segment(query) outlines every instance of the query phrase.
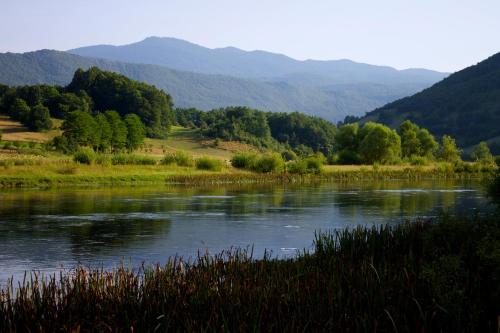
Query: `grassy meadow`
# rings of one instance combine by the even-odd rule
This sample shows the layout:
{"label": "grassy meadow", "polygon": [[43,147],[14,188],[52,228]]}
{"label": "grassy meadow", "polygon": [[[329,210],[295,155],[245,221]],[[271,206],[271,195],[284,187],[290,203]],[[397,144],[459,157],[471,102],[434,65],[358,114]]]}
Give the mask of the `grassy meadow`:
{"label": "grassy meadow", "polygon": [[[321,173],[313,174],[294,174],[287,171],[287,166],[281,171],[262,173],[231,167],[231,160],[234,155],[241,152],[257,152],[253,146],[233,141],[202,139],[197,129],[191,129],[175,126],[167,139],[146,139],[142,148],[132,155],[119,154],[97,157],[104,160],[88,164],[74,162],[74,156],[45,150],[44,143],[60,133],[60,122],[56,121],[57,129],[47,132],[31,132],[18,123],[2,117],[0,123],[3,133],[0,145],[0,187],[34,187],[163,184],[192,184],[279,182],[288,182],[370,180],[393,179],[420,179],[477,178],[488,177],[491,173],[491,169],[478,167],[472,163],[464,163],[465,169],[459,170],[449,163],[435,163],[423,166],[417,166],[408,164],[394,165],[321,165]],[[189,167],[162,163],[166,155],[177,153],[186,155],[194,161]],[[217,167],[207,166],[206,157],[217,160]],[[115,163],[115,159],[121,159],[125,161]]]}

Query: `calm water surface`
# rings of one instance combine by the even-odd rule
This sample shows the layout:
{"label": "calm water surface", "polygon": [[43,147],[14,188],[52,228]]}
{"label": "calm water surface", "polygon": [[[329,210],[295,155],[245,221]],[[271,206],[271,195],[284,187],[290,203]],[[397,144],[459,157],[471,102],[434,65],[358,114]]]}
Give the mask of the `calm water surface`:
{"label": "calm water surface", "polygon": [[97,189],[22,190],[0,191],[0,287],[12,276],[18,280],[27,269],[50,273],[63,269],[71,269],[80,264],[96,267],[113,268],[122,262],[134,266],[142,263],[163,263],[172,256],[194,257],[199,250],[215,253],[228,248],[254,246],[254,256],[262,256],[266,248],[276,256],[290,256],[303,249],[311,249],[315,231],[386,223],[396,223],[419,216],[434,216],[444,212],[469,216],[476,210],[484,211],[489,209],[480,183],[431,181],[413,182],[387,181],[378,183],[369,182],[365,183],[246,187],[239,186],[200,188],[174,187]]}

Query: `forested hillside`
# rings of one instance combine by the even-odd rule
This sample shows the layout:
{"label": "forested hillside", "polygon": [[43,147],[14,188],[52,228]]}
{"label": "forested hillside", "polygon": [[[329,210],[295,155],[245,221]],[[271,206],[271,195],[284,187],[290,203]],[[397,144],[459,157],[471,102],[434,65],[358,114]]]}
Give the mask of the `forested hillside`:
{"label": "forested hillside", "polygon": [[80,69],[76,71],[70,84],[65,87],[46,85],[37,85],[13,87],[0,86],[0,113],[9,115],[13,119],[18,120],[30,129],[35,131],[52,129],[51,118],[67,119],[70,114],[76,111],[89,114],[97,114],[112,110],[116,112],[119,117],[125,117],[130,114],[138,116],[141,122],[146,126],[147,134],[152,137],[165,137],[174,120],[171,97],[164,92],[152,86],[129,79],[125,76],[110,72],[103,71],[95,67],[93,67],[86,71]]}
{"label": "forested hillside", "polygon": [[500,53],[499,53],[475,65],[453,74],[442,81],[416,95],[399,100],[367,114],[363,121],[376,121],[396,127],[406,119],[408,119],[438,135],[448,134],[456,138],[459,145],[463,147],[474,145],[482,141],[487,141],[494,152],[500,153]]}
{"label": "forested hillside", "polygon": [[193,107],[203,110],[238,105],[269,111],[290,112],[297,111],[317,116],[336,122],[348,115],[362,115],[366,112],[394,100],[414,93],[428,86],[432,82],[424,83],[420,81],[385,85],[380,83],[332,84],[330,80],[323,81],[314,76],[300,74],[281,78],[275,78],[264,81],[245,79],[228,76],[202,74],[175,70],[155,65],[135,64],[85,57],[58,51],[43,50],[21,54],[6,53],[0,55],[0,83],[11,85],[39,84],[41,83],[63,85],[69,84],[76,69],[80,68],[87,69],[93,66],[109,71],[120,73],[132,79],[154,85],[168,92],[173,98],[177,107]]}

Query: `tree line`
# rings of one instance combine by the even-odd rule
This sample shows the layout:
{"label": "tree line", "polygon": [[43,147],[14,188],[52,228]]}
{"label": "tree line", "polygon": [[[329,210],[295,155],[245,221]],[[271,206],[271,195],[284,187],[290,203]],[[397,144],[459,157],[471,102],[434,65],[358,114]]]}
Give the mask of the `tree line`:
{"label": "tree line", "polygon": [[152,137],[166,137],[170,128],[174,121],[174,114],[172,108],[172,101],[169,95],[153,86],[131,80],[122,75],[104,71],[94,67],[85,71],[78,68],[70,84],[65,87],[46,85],[38,85],[14,87],[0,86],[0,113],[9,115],[11,118],[19,121],[33,131],[42,131],[52,129],[52,118],[66,119],[71,112],[78,111],[84,112],[94,115],[109,110],[115,110],[120,117],[125,117],[129,114],[136,114],[145,126],[146,135]]}
{"label": "tree line", "polygon": [[70,152],[75,151],[81,147],[89,147],[98,152],[117,152],[125,150],[132,151],[137,149],[143,145],[146,131],[141,119],[135,114],[130,113],[122,117],[116,111],[110,110],[95,115],[82,111],[73,111],[68,114],[62,126],[63,134],[55,138],[53,143],[56,148],[64,152]]}
{"label": "tree line", "polygon": [[180,126],[198,128],[203,136],[227,140],[242,141],[263,148],[281,151],[292,151],[300,155],[308,155],[318,151],[328,155],[333,154],[336,128],[334,124],[320,118],[296,112],[288,113],[265,112],[245,107],[227,107],[206,112],[192,108],[188,109],[176,109],[176,121]]}
{"label": "tree line", "polygon": [[[439,160],[456,163],[461,161],[462,152],[457,146],[454,138],[444,135],[439,143],[431,132],[408,120],[404,122],[396,129],[392,129],[382,124],[373,122],[360,123],[347,121],[336,126],[328,121],[296,112],[292,113],[279,113],[265,112],[244,107],[230,107],[206,112],[194,109],[175,109],[176,121],[180,126],[198,128],[205,137],[242,141],[261,147],[280,151],[290,157],[290,154],[305,157],[319,152],[325,155],[331,163],[348,164],[398,163],[404,160],[415,164],[426,163],[433,160]],[[493,157],[484,141],[473,150],[471,158],[476,161],[492,163]]]}

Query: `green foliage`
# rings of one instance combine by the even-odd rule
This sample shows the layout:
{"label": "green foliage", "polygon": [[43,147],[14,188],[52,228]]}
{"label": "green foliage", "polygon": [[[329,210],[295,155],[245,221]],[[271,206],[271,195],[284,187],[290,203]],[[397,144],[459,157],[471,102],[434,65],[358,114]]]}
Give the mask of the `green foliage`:
{"label": "green foliage", "polygon": [[268,153],[259,157],[255,162],[253,167],[253,171],[264,173],[276,173],[284,171],[285,164],[283,159],[280,154],[276,153]]}
{"label": "green foliage", "polygon": [[71,112],[79,110],[86,112],[91,112],[93,108],[93,102],[91,98],[84,92],[86,91],[82,91],[77,94],[68,92],[64,92],[56,96],[53,100],[49,101],[50,112],[53,117],[62,119],[66,118],[67,114]]}
{"label": "green foliage", "polygon": [[416,156],[414,155],[409,158],[409,162],[411,165],[422,166],[428,165],[430,162],[428,158],[423,156]]}
{"label": "green foliage", "polygon": [[127,114],[124,119],[125,124],[127,129],[127,139],[126,146],[129,151],[132,151],[137,149],[143,145],[145,136],[145,129],[140,119],[137,115],[133,114]]}
{"label": "green foliage", "polygon": [[315,156],[311,156],[306,158],[295,161],[289,162],[286,166],[287,171],[292,174],[320,174],[322,171],[323,160]]}
{"label": "green foliage", "polygon": [[67,146],[69,150],[75,150],[79,147],[85,147],[83,146],[92,147],[97,144],[96,139],[100,138],[96,133],[98,127],[94,118],[91,114],[81,111],[73,111],[68,114],[66,119],[63,123],[62,127],[64,139],[59,143]]}
{"label": "green foliage", "polygon": [[111,146],[114,151],[121,151],[126,147],[127,143],[127,127],[117,112],[113,110],[108,110],[104,114],[109,124],[111,131]]}
{"label": "green foliage", "polygon": [[336,127],[331,123],[322,119],[305,115],[297,112],[291,113],[267,113],[245,107],[229,107],[205,112],[194,109],[176,109],[176,116],[180,125],[187,126],[193,126],[201,129],[203,135],[212,138],[218,138],[226,140],[235,140],[245,142],[256,146],[277,150],[287,150],[291,148],[301,156],[307,156],[319,150],[327,156],[333,152]]}
{"label": "green foliage", "polygon": [[175,152],[166,154],[163,160],[162,159],[162,164],[168,165],[171,164],[177,164],[178,166],[189,167],[193,167],[195,164],[193,157],[187,153],[183,151],[177,151]]}
{"label": "green foliage", "polygon": [[27,103],[23,99],[15,97],[12,101],[12,103],[8,105],[8,109],[7,113],[12,119],[20,121],[23,125],[27,125],[29,123],[31,116],[31,110]]}
{"label": "green foliage", "polygon": [[272,147],[273,141],[265,113],[260,111],[254,110],[244,107],[231,107],[224,109],[214,110],[205,114],[204,118],[207,128],[203,130],[203,135],[213,138],[218,138],[226,140],[246,142],[257,146]]}
{"label": "green foliage", "polygon": [[281,153],[282,157],[285,161],[292,161],[297,159],[298,157],[296,153],[292,150],[286,149],[288,150],[285,150]]}
{"label": "green foliage", "polygon": [[371,122],[367,122],[359,132],[360,144],[359,153],[363,162],[368,164],[379,163],[390,163],[398,159],[401,154],[401,143],[400,138],[396,131],[389,128],[381,124]]}
{"label": "green foliage", "polygon": [[97,156],[93,149],[86,147],[85,147],[78,149],[78,150],[74,155],[74,161],[78,163],[90,165],[94,163],[96,159]]}
{"label": "green foliage", "polygon": [[53,125],[50,116],[49,109],[41,104],[36,104],[31,110],[31,115],[28,124],[28,129],[35,131],[41,131],[48,130],[52,129]]}
{"label": "green foliage", "polygon": [[253,152],[240,152],[242,153],[237,153],[232,157],[231,162],[232,166],[236,168],[246,169],[249,170],[253,169],[258,158],[257,154]]}
{"label": "green foliage", "polygon": [[100,113],[95,116],[96,130],[96,147],[95,145],[96,150],[103,152],[107,151],[112,147],[113,131],[107,117],[104,114]]}
{"label": "green foliage", "polygon": [[451,137],[445,134],[442,138],[442,139],[441,145],[438,157],[439,156],[441,160],[448,162],[454,163],[462,161],[461,160],[461,156],[460,158],[461,151],[457,146],[455,141],[456,140]]}
{"label": "green foliage", "polygon": [[471,154],[471,157],[474,161],[479,162],[485,164],[494,164],[495,162],[494,158],[486,142],[481,142],[476,146],[475,146]]}
{"label": "green foliage", "polygon": [[96,67],[92,67],[86,71],[80,69],[75,72],[72,82],[68,85],[67,90],[71,92],[78,93],[84,91],[90,96],[93,102],[93,106],[95,110],[116,110],[120,116],[124,117],[128,114],[137,114],[146,126],[148,135],[155,137],[165,137],[174,121],[174,113],[172,109],[172,102],[170,96],[150,85],[131,80],[124,76],[116,73],[102,71]]}
{"label": "green foliage", "polygon": [[[5,90],[0,102],[0,113],[6,113],[34,130],[47,129],[46,112],[43,112],[43,119],[35,119],[31,123],[42,126],[30,127],[25,106],[16,105],[16,99],[22,99],[30,109],[38,105],[42,105],[47,108],[50,116],[58,118],[65,119],[69,113],[76,111],[91,112],[101,112],[105,110],[116,110],[121,117],[131,114],[136,114],[146,126],[146,131],[149,136],[160,137],[165,137],[174,120],[174,115],[170,96],[150,85],[131,80],[119,74],[103,71],[95,67],[93,67],[86,71],[80,69],[75,72],[71,83],[66,88],[44,85],[22,86]],[[130,142],[133,147],[135,143]]]}
{"label": "green foliage", "polygon": [[202,170],[217,171],[221,171],[224,165],[222,160],[214,158],[206,157],[202,157],[197,159],[196,158],[195,164],[197,169]]}
{"label": "green foliage", "polygon": [[112,165],[156,165],[158,161],[154,158],[150,156],[144,156],[132,154],[126,154],[121,153],[117,154],[112,154],[110,160]]}
{"label": "green foliage", "polygon": [[336,146],[338,153],[338,163],[343,164],[358,164],[361,162],[361,158],[359,155],[359,146],[360,142],[359,131],[359,127],[358,123],[354,123],[350,124],[347,124],[340,127],[339,128],[335,136]]}
{"label": "green foliage", "polygon": [[431,158],[438,147],[437,143],[432,135],[428,130],[419,128],[417,125],[408,120],[407,120],[401,124],[398,132],[401,138],[401,143],[402,157],[407,157],[409,158],[413,156],[425,157]]}
{"label": "green foliage", "polygon": [[302,145],[312,148],[316,152],[321,152],[327,156],[333,153],[336,130],[335,125],[321,118],[309,116],[296,112],[291,113],[268,113],[267,117],[272,137],[276,139],[280,143],[288,145],[293,148]]}
{"label": "green foliage", "polygon": [[368,114],[370,119],[395,127],[403,116],[426,128],[437,135],[450,135],[456,138],[459,145],[463,147],[475,145],[482,141],[500,136],[500,96],[498,92],[500,85],[500,52],[474,66],[469,67],[451,75],[430,88],[412,96],[398,100]]}

